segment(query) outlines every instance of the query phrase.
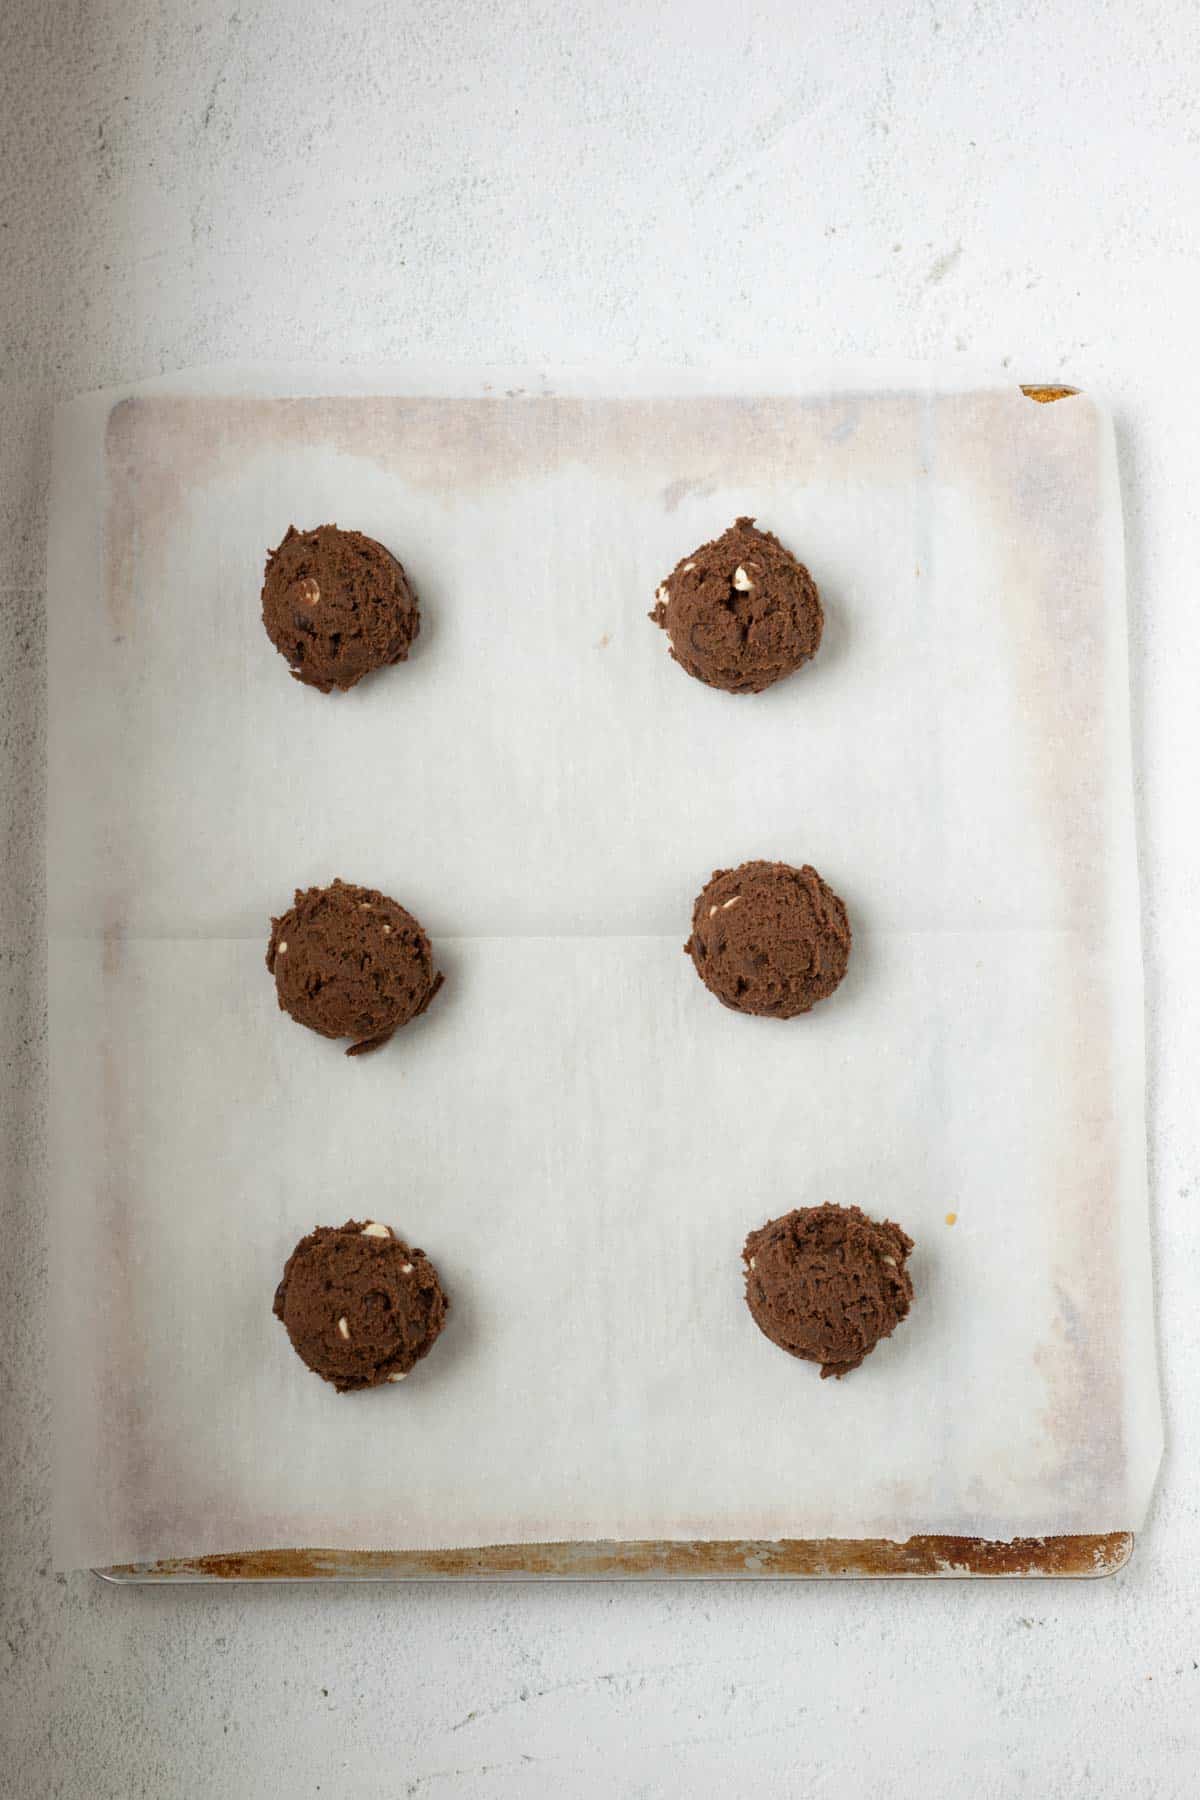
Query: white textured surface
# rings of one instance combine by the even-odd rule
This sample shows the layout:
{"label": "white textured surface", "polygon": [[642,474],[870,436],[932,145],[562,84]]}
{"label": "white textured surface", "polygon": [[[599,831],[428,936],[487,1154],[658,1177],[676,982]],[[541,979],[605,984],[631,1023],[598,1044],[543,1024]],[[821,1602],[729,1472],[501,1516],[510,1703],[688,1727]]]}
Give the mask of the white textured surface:
{"label": "white textured surface", "polygon": [[[12,1],[0,8],[0,475],[3,787],[2,943],[3,1449],[0,1746],[5,1791],[28,1796],[692,1796],[760,1794],[1189,1796],[1200,1760],[1200,1445],[1195,1071],[1200,1062],[1196,569],[1200,524],[1200,395],[1193,338],[1200,307],[1200,46],[1190,0],[995,5],[684,5],[291,4]],[[47,1573],[47,1418],[42,1379],[44,1028],[41,832],[44,643],[41,592],[49,406],[68,392],[212,359],[404,357],[415,350],[452,359],[702,358],[711,351],[855,362],[895,350],[979,373],[1086,383],[1116,409],[1126,490],[1149,1001],[1151,1154],[1168,1435],[1161,1494],[1128,1571],[1096,1585],[119,1592]]]}

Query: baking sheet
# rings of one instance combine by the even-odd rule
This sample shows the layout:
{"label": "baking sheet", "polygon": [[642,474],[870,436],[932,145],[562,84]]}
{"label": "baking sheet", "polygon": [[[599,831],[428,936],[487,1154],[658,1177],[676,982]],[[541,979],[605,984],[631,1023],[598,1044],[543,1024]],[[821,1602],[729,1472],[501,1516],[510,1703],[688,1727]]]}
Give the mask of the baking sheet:
{"label": "baking sheet", "polygon": [[[58,421],[52,542],[50,947],[57,1389],[56,1558],[67,1566],[256,1548],[415,1549],[570,1540],[1043,1535],[1136,1528],[1160,1455],[1145,1201],[1140,954],[1132,820],[1120,514],[1110,424],[1090,398],[1036,407],[1017,392],[814,392],[773,378],[752,392],[710,377],[475,379],[387,371],[340,393],[316,376],[212,374],[76,403]],[[787,1207],[827,1199],[898,1218],[917,1240],[911,1320],[845,1382],[824,1382],[762,1340],[743,1307],[739,1250],[746,1230]],[[453,1302],[445,1338],[404,1388],[340,1398],[299,1366],[269,1308],[282,1260],[302,1231],[354,1215],[381,1217],[434,1256]],[[429,1014],[376,1057],[349,1061],[281,1016],[263,963],[268,915],[335,873],[394,892],[430,929],[448,984]],[[827,601],[827,640],[813,666],[758,698],[717,695],[682,676],[644,613],[676,558],[747,511],[807,559]],[[680,952],[694,895],[712,869],[760,855],[815,863],[847,901],[857,936],[849,976],[834,1000],[798,1022],[746,1020],[715,1005]],[[422,635],[410,664],[328,699],[291,683],[257,618],[262,556],[288,526],[331,519],[377,535],[404,559],[423,602]]]}

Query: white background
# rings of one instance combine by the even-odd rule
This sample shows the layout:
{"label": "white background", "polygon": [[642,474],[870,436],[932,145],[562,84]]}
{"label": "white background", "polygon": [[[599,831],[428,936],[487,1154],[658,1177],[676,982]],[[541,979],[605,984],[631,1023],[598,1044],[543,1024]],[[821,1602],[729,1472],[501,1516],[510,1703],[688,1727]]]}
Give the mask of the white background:
{"label": "white background", "polygon": [[[4,1478],[0,1647],[6,1787],[25,1795],[731,1795],[754,1794],[1182,1796],[1194,1792],[1200,1733],[1197,1149],[1195,1107],[1198,890],[1196,644],[1200,399],[1194,338],[1200,307],[1200,37],[1188,2],[1039,5],[624,6],[366,5],[7,4],[0,8],[0,482],[4,848],[0,901],[4,1068],[0,1182],[6,1225],[0,1309]],[[886,352],[976,375],[1078,382],[1116,411],[1126,493],[1150,1046],[1151,1165],[1169,1443],[1159,1499],[1130,1568],[1103,1585],[116,1591],[49,1574],[44,1333],[43,544],[50,404],[70,392],[212,359],[440,357],[508,362],[796,356],[859,369]]]}

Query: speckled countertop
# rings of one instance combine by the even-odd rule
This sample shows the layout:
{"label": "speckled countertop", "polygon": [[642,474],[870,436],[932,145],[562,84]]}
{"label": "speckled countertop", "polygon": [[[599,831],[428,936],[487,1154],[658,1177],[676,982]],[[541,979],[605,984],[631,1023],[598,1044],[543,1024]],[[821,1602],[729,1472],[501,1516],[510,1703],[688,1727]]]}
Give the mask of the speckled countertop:
{"label": "speckled countertop", "polygon": [[[703,1796],[773,1794],[1180,1797],[1196,1793],[1200,1758],[1200,1178],[1194,1085],[1200,1061],[1197,568],[1200,496],[1200,39],[1188,0],[1030,3],[666,4],[346,0],[337,8],[280,0],[50,0],[0,9],[0,521],[7,553],[0,574],[0,930],[3,1520],[0,1542],[0,1765],[6,1794],[34,1796]],[[69,393],[202,362],[415,357],[510,363],[757,356],[856,367],[897,354],[977,377],[1086,384],[1115,410],[1125,482],[1148,992],[1151,1169],[1169,1447],[1156,1507],[1130,1568],[1104,1584],[114,1590],[49,1571],[44,1356],[45,981],[43,927],[44,541],[50,407]]]}

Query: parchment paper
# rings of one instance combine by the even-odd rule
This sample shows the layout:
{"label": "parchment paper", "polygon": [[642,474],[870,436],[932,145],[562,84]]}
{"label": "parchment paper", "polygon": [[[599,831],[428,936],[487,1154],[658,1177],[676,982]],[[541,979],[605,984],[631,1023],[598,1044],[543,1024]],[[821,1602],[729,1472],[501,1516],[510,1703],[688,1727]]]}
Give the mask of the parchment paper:
{"label": "parchment paper", "polygon": [[[557,1539],[1054,1534],[1137,1527],[1161,1450],[1147,1246],[1140,943],[1132,818],[1121,522],[1110,424],[1089,397],[1036,406],[1018,392],[830,392],[771,377],[461,378],[392,371],[354,376],[207,374],[75,403],[58,421],[52,542],[50,946],[58,1448],[56,1551],[65,1566],[267,1547],[422,1548]],[[358,1215],[382,1218],[435,1258],[453,1303],[445,1338],[404,1388],[340,1397],[300,1366],[270,1308],[282,1261],[304,1230]],[[787,1208],[828,1199],[898,1219],[916,1239],[912,1317],[848,1380],[826,1382],[760,1337],[741,1299],[744,1233]],[[448,981],[430,1013],[379,1055],[351,1061],[280,1014],[263,960],[270,914],[334,874],[385,888],[426,922]],[[814,665],[760,697],[726,697],[685,678],[645,616],[662,575],[741,512],[754,513],[810,564],[826,600],[827,638]],[[809,1017],[786,1023],[739,1018],[711,1000],[682,954],[693,897],[713,869],[758,856],[814,863],[849,904],[856,944],[844,988]],[[258,619],[262,560],[288,527],[328,520],[363,529],[396,549],[421,595],[424,625],[411,663],[326,698],[292,683]]]}

